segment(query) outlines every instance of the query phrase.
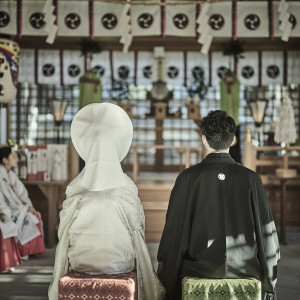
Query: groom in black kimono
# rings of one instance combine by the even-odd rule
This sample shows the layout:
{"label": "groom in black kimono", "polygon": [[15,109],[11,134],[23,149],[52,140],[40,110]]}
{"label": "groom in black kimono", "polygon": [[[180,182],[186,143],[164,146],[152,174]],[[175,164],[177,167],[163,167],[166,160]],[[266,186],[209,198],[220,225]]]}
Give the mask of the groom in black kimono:
{"label": "groom in black kimono", "polygon": [[277,277],[277,264],[280,257],[278,240],[275,226],[267,197],[259,175],[252,171],[236,163],[229,154],[229,149],[233,141],[236,129],[234,120],[222,110],[211,111],[201,122],[202,141],[207,152],[207,156],[202,162],[183,171],[178,177],[171,193],[166,221],[157,256],[159,264],[158,276],[166,289],[166,299],[174,300],[181,299],[181,279],[186,276],[211,279],[234,278],[256,278],[262,282],[263,295],[261,299],[276,299],[275,288]]}

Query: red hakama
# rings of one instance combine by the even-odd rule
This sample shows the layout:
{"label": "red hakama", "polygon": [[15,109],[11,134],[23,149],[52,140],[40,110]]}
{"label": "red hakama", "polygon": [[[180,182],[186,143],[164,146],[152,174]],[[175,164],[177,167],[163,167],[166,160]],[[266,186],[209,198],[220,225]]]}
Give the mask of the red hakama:
{"label": "red hakama", "polygon": [[42,234],[27,243],[23,245],[18,240],[17,244],[21,257],[27,256],[28,255],[32,255],[41,254],[45,252],[45,246],[43,237],[43,233],[42,222],[40,213],[36,212],[38,213],[35,214],[39,221],[38,225],[37,223],[36,225],[39,230],[41,233]]}
{"label": "red hakama", "polygon": [[15,239],[16,238],[12,237],[4,239],[3,238],[1,230],[0,231],[0,273],[1,273],[10,269],[22,263],[19,251],[16,244]]}

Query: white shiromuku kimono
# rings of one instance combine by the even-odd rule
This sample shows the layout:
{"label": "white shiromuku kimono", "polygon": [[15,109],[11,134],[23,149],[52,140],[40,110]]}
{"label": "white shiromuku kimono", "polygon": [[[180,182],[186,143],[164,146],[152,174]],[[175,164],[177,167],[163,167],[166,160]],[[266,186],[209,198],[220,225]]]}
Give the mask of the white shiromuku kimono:
{"label": "white shiromuku kimono", "polygon": [[32,206],[31,200],[29,199],[27,190],[24,185],[13,171],[7,171],[4,166],[0,165],[0,192],[3,196],[6,207],[6,212],[15,219],[15,223],[17,227],[17,238],[20,242],[22,246],[32,240],[41,234],[36,225],[40,222],[37,217],[33,214],[28,211],[28,207]]}
{"label": "white shiromuku kimono", "polygon": [[137,187],[128,176],[123,173],[120,163],[129,151],[132,139],[133,130],[131,121],[125,111],[115,105],[107,103],[95,103],[86,106],[79,111],[74,118],[71,127],[71,136],[74,146],[78,153],[85,161],[85,167],[82,171],[68,186],[66,192],[67,197],[63,204],[63,208],[60,214],[60,223],[58,233],[59,242],[56,249],[54,272],[48,295],[50,300],[58,300],[58,281],[70,270],[92,274],[108,274],[125,273],[136,269],[138,280],[138,300],[161,300],[164,295],[164,289],[154,271],[148,249],[144,239],[145,223],[144,211],[139,198]]}

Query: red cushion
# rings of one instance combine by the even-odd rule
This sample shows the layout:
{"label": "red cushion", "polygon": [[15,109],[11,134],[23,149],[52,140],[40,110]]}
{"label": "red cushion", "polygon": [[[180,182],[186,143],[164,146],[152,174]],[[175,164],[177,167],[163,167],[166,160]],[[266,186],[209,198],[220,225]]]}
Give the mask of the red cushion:
{"label": "red cushion", "polygon": [[60,279],[59,284],[59,300],[64,299],[94,299],[98,300],[102,299],[127,300],[137,300],[137,277],[136,270],[128,273],[107,275],[91,275],[73,271],[69,271],[65,276]]}

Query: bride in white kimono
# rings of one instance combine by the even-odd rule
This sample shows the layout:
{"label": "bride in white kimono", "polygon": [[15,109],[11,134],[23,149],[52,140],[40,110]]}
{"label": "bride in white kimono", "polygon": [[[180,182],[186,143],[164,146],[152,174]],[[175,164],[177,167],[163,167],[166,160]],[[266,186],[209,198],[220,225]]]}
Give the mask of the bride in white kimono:
{"label": "bride in white kimono", "polygon": [[120,163],[128,153],[132,141],[133,131],[132,123],[125,111],[116,105],[107,103],[94,103],[84,107],[75,116],[71,126],[71,136],[75,149],[85,162],[85,167],[82,171],[68,186],[66,192],[66,199],[63,203],[63,208],[60,214],[60,224],[58,233],[59,241],[56,250],[53,278],[49,288],[49,300],[58,300],[58,283],[60,278],[70,270],[92,274],[112,274],[128,272],[137,269],[139,300],[158,300],[163,298],[164,290],[154,271],[144,237],[145,223],[144,212],[138,194],[137,188],[130,178],[123,172]]}

